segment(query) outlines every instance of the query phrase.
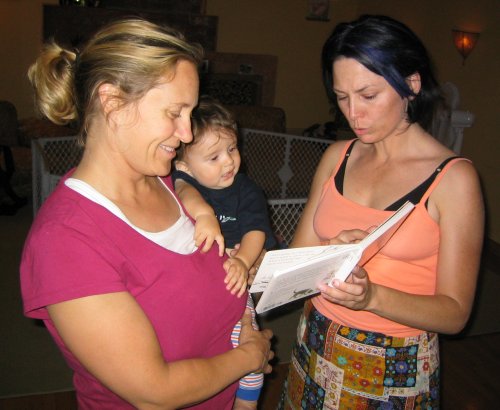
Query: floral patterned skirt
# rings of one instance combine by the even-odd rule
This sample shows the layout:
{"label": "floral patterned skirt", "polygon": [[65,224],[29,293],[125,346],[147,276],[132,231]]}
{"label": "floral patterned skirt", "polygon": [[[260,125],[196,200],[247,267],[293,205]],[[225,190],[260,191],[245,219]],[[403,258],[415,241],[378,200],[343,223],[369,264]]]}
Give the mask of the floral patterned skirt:
{"label": "floral patterned skirt", "polygon": [[279,409],[406,409],[439,409],[439,346],[437,334],[432,333],[423,333],[417,336],[402,338],[347,327],[333,322],[316,310],[311,301],[307,301],[298,327],[297,342],[294,347],[288,375],[281,398]]}

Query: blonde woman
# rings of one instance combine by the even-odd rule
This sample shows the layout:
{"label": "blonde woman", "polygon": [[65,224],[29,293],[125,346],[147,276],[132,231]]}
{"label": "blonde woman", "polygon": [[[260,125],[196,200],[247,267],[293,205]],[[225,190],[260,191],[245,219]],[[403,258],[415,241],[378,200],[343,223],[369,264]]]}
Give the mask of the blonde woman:
{"label": "blonde woman", "polygon": [[[39,110],[53,122],[62,124],[78,120],[85,148],[81,163],[66,176],[41,208],[27,238],[21,264],[21,279],[25,313],[30,317],[42,319],[74,372],[74,382],[80,409],[172,409],[182,407],[205,409],[231,409],[239,379],[250,372],[269,372],[271,331],[253,331],[249,312],[245,312],[245,298],[238,298],[226,290],[222,261],[216,249],[202,253],[193,241],[194,221],[184,210],[174,192],[169,174],[176,147],[192,139],[190,113],[197,103],[199,82],[197,69],[202,52],[175,32],[139,19],[114,22],[98,32],[78,54],[49,43],[29,71]],[[233,350],[230,337],[233,326],[244,317],[239,347]],[[202,212],[191,216],[197,220],[215,218]]]}

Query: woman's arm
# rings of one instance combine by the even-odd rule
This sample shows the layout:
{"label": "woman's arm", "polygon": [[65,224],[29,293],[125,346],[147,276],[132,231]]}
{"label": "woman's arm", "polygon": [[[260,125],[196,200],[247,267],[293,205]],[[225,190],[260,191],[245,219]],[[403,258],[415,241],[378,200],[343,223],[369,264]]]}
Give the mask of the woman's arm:
{"label": "woman's arm", "polygon": [[212,358],[185,360],[169,363],[165,362],[153,328],[142,310],[129,293],[120,292],[81,298],[48,306],[49,314],[65,344],[87,370],[111,390],[136,407],[142,409],[175,409],[207,399],[238,379],[249,373],[262,371],[266,373],[271,371],[268,361],[274,355],[270,350],[270,339],[273,335],[268,329],[260,332],[252,330],[250,316],[247,311],[243,319],[243,328],[239,347]]}
{"label": "woman's arm", "polygon": [[428,207],[430,215],[439,223],[440,233],[440,242],[437,271],[436,294],[427,296],[411,294],[371,283],[365,269],[357,268],[351,276],[350,280],[344,283],[337,283],[335,288],[322,287],[323,295],[331,301],[358,310],[366,310],[399,323],[419,329],[443,333],[456,333],[463,329],[469,317],[474,299],[483,238],[484,222],[484,210],[479,181],[476,172],[470,163],[464,161],[456,164],[449,170],[431,196]]}

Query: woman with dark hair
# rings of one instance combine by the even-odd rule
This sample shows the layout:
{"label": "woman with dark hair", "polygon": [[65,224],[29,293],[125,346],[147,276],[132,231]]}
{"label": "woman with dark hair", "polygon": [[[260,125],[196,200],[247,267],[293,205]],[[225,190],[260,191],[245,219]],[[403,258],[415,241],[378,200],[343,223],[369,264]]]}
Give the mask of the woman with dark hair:
{"label": "woman with dark hair", "polygon": [[[408,99],[408,123],[418,122],[425,129],[431,121],[435,103],[440,97],[440,90],[431,67],[431,62],[425,47],[416,35],[404,25],[390,18],[383,16],[371,17],[367,16],[362,18],[357,22],[339,24],[324,45],[322,53],[323,80],[328,96],[333,103],[338,99],[333,88],[333,62],[340,57],[351,58],[357,61],[370,71],[383,77],[401,97]],[[419,73],[420,79],[420,89],[417,94],[410,86],[406,78],[415,73]]]}
{"label": "woman with dark hair", "polygon": [[325,43],[322,55],[324,81],[329,96],[336,101],[357,138],[332,144],[325,153],[317,169],[306,207],[299,223],[292,247],[313,246],[328,243],[348,243],[361,239],[371,227],[378,225],[406,201],[414,202],[415,208],[382,250],[362,267],[356,267],[345,282],[335,281],[332,287],[319,285],[320,295],[306,302],[297,333],[297,340],[280,408],[344,409],[395,408],[439,408],[439,360],[438,333],[453,334],[463,329],[469,317],[474,297],[483,236],[484,210],[478,177],[470,161],[455,155],[425,131],[424,127],[431,117],[439,92],[424,46],[411,30],[401,23],[385,16],[365,16],[353,22],[339,24]]}

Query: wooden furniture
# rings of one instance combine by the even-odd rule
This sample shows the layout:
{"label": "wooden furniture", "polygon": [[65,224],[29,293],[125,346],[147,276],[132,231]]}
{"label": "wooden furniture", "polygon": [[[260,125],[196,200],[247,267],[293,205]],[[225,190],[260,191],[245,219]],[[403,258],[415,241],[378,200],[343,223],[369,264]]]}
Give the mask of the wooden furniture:
{"label": "wooden furniture", "polygon": [[284,110],[279,107],[256,105],[228,105],[226,108],[232,113],[240,129],[255,129],[279,133],[286,133],[286,115]]}
{"label": "wooden furniture", "polygon": [[216,49],[217,28],[218,18],[214,16],[208,16],[200,14],[180,13],[176,11],[156,12],[138,10],[106,8],[43,5],[43,40],[52,38],[64,45],[76,48],[83,43],[97,30],[104,25],[114,20],[125,17],[136,16],[142,17],[156,23],[168,25],[184,34],[188,40],[201,44],[205,50],[211,51]]}
{"label": "wooden furniture", "polygon": [[189,41],[199,43],[204,49],[206,58],[201,75],[201,87],[200,92],[212,95],[225,105],[257,105],[274,106],[274,101],[277,65],[277,56],[217,52],[217,33],[218,17],[205,15],[205,0],[191,0],[187,1],[175,0],[99,0],[99,7],[88,7],[43,5],[43,40],[46,41],[52,38],[62,45],[76,49],[86,42],[100,27],[114,20],[125,17],[138,16],[159,24],[167,25],[183,33]]}
{"label": "wooden furniture", "polygon": [[12,215],[16,213],[18,209],[26,204],[27,200],[17,195],[11,185],[11,178],[15,170],[15,166],[13,157],[11,147],[19,144],[18,135],[18,124],[17,111],[14,105],[7,101],[0,101],[0,150],[3,152],[4,168],[0,165],[0,188],[5,192],[12,202],[9,204],[0,204],[0,215]]}
{"label": "wooden furniture", "polygon": [[208,76],[220,77],[216,81],[223,81],[223,75],[232,75],[231,81],[239,81],[244,83],[255,82],[260,89],[260,97],[255,104],[245,104],[248,105],[253,105],[274,106],[276,80],[278,59],[275,55],[254,54],[236,53],[214,52],[207,51],[206,55],[208,63]]}
{"label": "wooden furniture", "polygon": [[145,10],[162,13],[174,10],[180,13],[205,14],[206,8],[206,0],[98,0],[98,6],[101,7],[128,10]]}

